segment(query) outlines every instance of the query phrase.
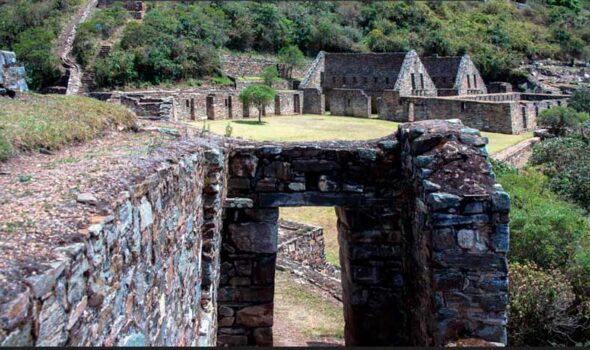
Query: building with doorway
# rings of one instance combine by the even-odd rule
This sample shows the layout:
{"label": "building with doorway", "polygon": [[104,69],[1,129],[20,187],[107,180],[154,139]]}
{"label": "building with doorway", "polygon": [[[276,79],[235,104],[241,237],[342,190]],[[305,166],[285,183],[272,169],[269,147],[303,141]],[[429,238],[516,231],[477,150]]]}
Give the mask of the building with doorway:
{"label": "building with doorway", "polygon": [[[321,53],[313,64],[300,86],[309,96],[304,104],[304,112],[308,113],[329,111],[335,115],[341,115],[365,117],[378,113],[383,91],[388,90],[393,91],[399,96],[436,96],[436,88],[433,82],[416,52],[412,50],[411,52],[375,53],[362,54],[356,53]],[[318,93],[323,96],[317,97]]]}
{"label": "building with doorway", "polygon": [[[567,105],[569,95],[530,94],[516,93],[507,88],[503,88],[504,93],[489,94],[487,86],[477,68],[468,55],[457,57],[442,57],[436,56],[420,58],[414,50],[406,53],[385,53],[375,54],[353,53],[319,53],[299,87],[304,93],[303,112],[321,114],[327,111],[334,115],[366,117],[376,114],[382,119],[401,122],[434,119],[460,119],[468,126],[491,132],[516,134],[533,130],[537,127],[536,118],[541,111],[547,108]],[[493,83],[493,91],[497,91],[498,83]]]}
{"label": "building with doorway", "polygon": [[[244,105],[239,98],[240,91],[235,89],[221,90],[196,90],[165,91],[105,92],[89,93],[89,96],[102,100],[125,105],[135,112],[139,117],[150,119],[177,120],[209,120],[253,118],[258,117],[258,111],[254,106]],[[263,115],[296,115],[302,113],[303,92],[296,90],[278,90],[274,101],[263,110]]]}

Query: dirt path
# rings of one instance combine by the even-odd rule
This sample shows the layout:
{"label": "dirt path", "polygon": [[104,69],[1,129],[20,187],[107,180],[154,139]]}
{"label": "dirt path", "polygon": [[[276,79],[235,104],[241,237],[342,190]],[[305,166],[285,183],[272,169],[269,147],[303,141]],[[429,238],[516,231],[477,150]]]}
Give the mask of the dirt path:
{"label": "dirt path", "polygon": [[58,38],[58,46],[57,51],[61,60],[69,73],[68,85],[67,88],[66,95],[76,95],[80,88],[82,70],[71,54],[76,33],[78,26],[85,21],[91,14],[98,4],[98,0],[89,0],[86,4],[82,6],[78,12],[73,16]]}
{"label": "dirt path", "polygon": [[275,280],[275,303],[273,333],[274,346],[308,346],[321,347],[344,346],[343,333],[344,324],[342,310],[342,304],[328,293],[284,271],[278,271]]}

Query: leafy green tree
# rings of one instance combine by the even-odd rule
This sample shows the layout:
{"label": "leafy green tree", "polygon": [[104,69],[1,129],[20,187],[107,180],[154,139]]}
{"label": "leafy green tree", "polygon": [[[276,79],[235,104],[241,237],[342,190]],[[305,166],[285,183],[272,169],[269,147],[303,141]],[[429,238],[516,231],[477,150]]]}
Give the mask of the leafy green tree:
{"label": "leafy green tree", "polygon": [[292,45],[282,48],[278,53],[278,57],[279,63],[285,67],[283,77],[290,79],[292,76],[292,72],[293,68],[303,65],[305,62],[305,58],[302,52],[298,47]]}
{"label": "leafy green tree", "polygon": [[262,124],[262,115],[264,108],[270,104],[274,100],[276,93],[272,88],[266,85],[259,84],[255,84],[249,86],[240,93],[239,97],[241,102],[246,105],[253,105],[257,108],[258,112],[258,123]]}
{"label": "leafy green tree", "polygon": [[579,112],[583,112],[590,113],[590,88],[584,87],[576,90],[572,96],[569,102],[569,107],[570,107]]}
{"label": "leafy green tree", "polygon": [[583,119],[583,115],[570,108],[562,107],[552,107],[541,112],[537,119],[539,125],[546,127],[554,134],[560,136],[564,136],[569,128],[573,128],[579,126]]}
{"label": "leafy green tree", "polygon": [[265,85],[267,85],[272,88],[279,78],[279,75],[276,66],[272,65],[267,67],[266,67],[262,70],[261,74],[261,78],[263,79]]}

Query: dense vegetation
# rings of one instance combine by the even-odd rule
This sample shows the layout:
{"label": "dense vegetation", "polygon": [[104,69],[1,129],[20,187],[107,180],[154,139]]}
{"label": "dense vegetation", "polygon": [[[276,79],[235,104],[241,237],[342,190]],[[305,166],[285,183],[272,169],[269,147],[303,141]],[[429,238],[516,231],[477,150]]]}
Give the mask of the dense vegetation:
{"label": "dense vegetation", "polygon": [[69,97],[57,95],[49,95],[43,96],[29,93],[24,99],[2,99],[0,113],[0,161],[4,161],[21,151],[37,151],[42,148],[48,151],[55,150],[72,143],[85,141],[94,138],[107,128],[128,128],[135,125],[136,117],[127,108],[84,97]]}
{"label": "dense vegetation", "polygon": [[538,120],[543,124],[550,127],[556,137],[549,138],[534,146],[531,163],[534,167],[519,171],[499,165],[495,166],[499,181],[512,196],[511,227],[511,246],[509,257],[511,263],[510,312],[510,335],[513,345],[539,345],[588,343],[590,339],[588,328],[590,320],[590,221],[588,215],[590,204],[590,135],[588,131],[590,90],[576,91],[570,105],[575,108],[553,108],[544,112]]}
{"label": "dense vegetation", "polygon": [[509,341],[512,346],[566,344],[570,345],[590,339],[590,335],[585,328],[590,318],[590,292],[588,288],[590,281],[590,225],[584,210],[574,204],[567,202],[551,191],[549,179],[537,170],[529,168],[520,171],[496,164],[495,169],[499,181],[511,196],[512,202],[510,227],[511,231],[511,244],[509,253],[510,269]]}
{"label": "dense vegetation", "polygon": [[99,84],[108,86],[144,81],[156,84],[166,80],[172,81],[218,74],[217,52],[222,48],[237,51],[255,51],[276,54],[283,48],[293,45],[299,48],[309,57],[320,51],[401,51],[415,49],[422,54],[458,55],[470,53],[486,79],[510,79],[512,68],[526,58],[587,58],[589,54],[590,32],[587,9],[577,2],[530,0],[520,11],[515,3],[499,0],[485,3],[461,2],[374,2],[367,4],[359,2],[247,2],[221,1],[209,3],[175,4],[153,4],[143,23],[128,26],[120,46],[113,55],[97,65],[102,73]]}
{"label": "dense vegetation", "polygon": [[63,73],[58,55],[55,49],[55,42],[64,24],[75,11],[82,0],[15,0],[6,2],[0,2],[0,50],[11,50],[16,52],[18,60],[24,62],[27,72],[28,85],[32,89],[37,90],[43,87],[53,85],[59,80]]}
{"label": "dense vegetation", "polygon": [[[154,84],[219,75],[219,50],[224,49],[240,52],[252,51],[275,54],[285,47],[296,46],[308,56],[313,56],[319,51],[400,51],[415,49],[422,54],[458,55],[469,52],[486,79],[510,79],[512,69],[522,60],[535,58],[586,59],[590,56],[590,21],[588,0],[529,0],[523,3],[500,0],[486,2],[341,2],[319,1],[285,2],[222,1],[200,2],[150,2],[144,22],[129,22],[117,48],[107,59],[96,62],[100,85],[111,86],[145,82]],[[31,86],[37,88],[54,83],[59,76],[55,57],[49,54],[63,19],[80,0],[18,0],[0,4],[0,48],[14,50],[27,65]],[[96,53],[98,40],[107,40],[114,30],[124,22],[123,13],[116,7],[98,12],[92,20],[81,27],[80,37],[76,42],[76,52],[82,63],[89,64]]]}

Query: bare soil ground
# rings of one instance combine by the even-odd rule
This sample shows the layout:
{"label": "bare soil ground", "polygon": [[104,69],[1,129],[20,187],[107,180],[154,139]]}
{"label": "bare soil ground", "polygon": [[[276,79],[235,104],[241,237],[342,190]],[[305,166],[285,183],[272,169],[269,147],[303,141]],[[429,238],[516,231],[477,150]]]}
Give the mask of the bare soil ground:
{"label": "bare soil ground", "polygon": [[[43,267],[37,262],[51,260],[53,247],[79,241],[82,236],[86,235],[88,226],[106,215],[108,207],[116,198],[121,191],[125,191],[134,179],[156,159],[152,154],[156,149],[169,143],[174,137],[156,131],[122,132],[109,130],[103,133],[100,137],[82,144],[67,146],[51,155],[37,152],[19,155],[0,164],[0,257],[0,286],[0,301],[17,290],[4,289],[10,286],[19,287],[11,281],[19,281],[22,273],[34,273]],[[79,203],[76,197],[81,193],[90,193],[97,199],[95,204]]]}

